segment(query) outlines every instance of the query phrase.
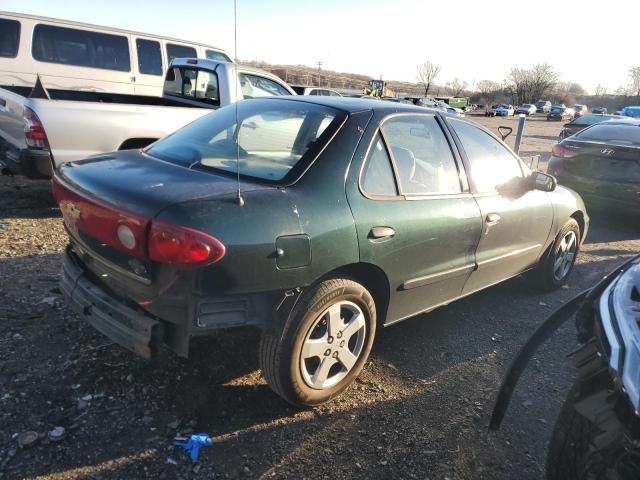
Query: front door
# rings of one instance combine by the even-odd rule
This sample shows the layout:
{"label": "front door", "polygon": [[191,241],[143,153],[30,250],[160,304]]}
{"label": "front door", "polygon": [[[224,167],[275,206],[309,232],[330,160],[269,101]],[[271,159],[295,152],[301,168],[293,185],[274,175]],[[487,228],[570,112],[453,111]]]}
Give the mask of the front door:
{"label": "front door", "polygon": [[374,264],[382,268],[389,279],[390,301],[386,323],[391,323],[444,303],[460,295],[465,283],[475,266],[474,253],[480,236],[482,223],[478,206],[470,193],[457,155],[452,147],[452,138],[442,129],[440,118],[430,114],[398,114],[387,118],[382,125],[361,142],[355,160],[347,185],[347,195],[356,222],[361,262]]}
{"label": "front door", "polygon": [[457,119],[449,119],[448,123],[452,126],[462,146],[470,173],[470,182],[483,218],[482,234],[476,253],[477,268],[470,277],[464,288],[466,294],[516,275],[533,266],[538,260],[550,234],[553,216],[552,205],[548,193],[526,188],[524,178],[526,167],[501,141],[469,122]]}

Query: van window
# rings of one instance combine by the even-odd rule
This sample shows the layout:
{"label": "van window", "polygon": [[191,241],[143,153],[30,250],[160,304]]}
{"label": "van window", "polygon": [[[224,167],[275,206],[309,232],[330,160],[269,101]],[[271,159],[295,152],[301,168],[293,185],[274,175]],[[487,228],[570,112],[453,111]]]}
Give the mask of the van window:
{"label": "van window", "polygon": [[136,39],[136,43],[138,62],[138,69],[141,74],[157,75],[161,75],[163,73],[160,42],[142,39]]}
{"label": "van window", "polygon": [[219,92],[217,75],[213,72],[204,70],[174,67],[168,70],[164,84],[164,94],[169,95],[177,96],[190,99],[205,101],[219,106]]}
{"label": "van window", "polygon": [[20,24],[18,21],[6,19],[0,19],[0,57],[10,57],[12,58],[17,56],[20,33]]}
{"label": "van window", "polygon": [[169,62],[175,58],[196,58],[197,54],[195,48],[181,45],[167,43],[166,48],[167,57]]}
{"label": "van window", "polygon": [[205,53],[207,59],[210,59],[219,61],[232,62],[230,58],[226,55],[224,53],[207,49]]}
{"label": "van window", "polygon": [[39,24],[34,29],[32,49],[32,54],[35,59],[40,61],[120,71],[130,71],[130,59],[128,41],[127,37],[82,30]]}

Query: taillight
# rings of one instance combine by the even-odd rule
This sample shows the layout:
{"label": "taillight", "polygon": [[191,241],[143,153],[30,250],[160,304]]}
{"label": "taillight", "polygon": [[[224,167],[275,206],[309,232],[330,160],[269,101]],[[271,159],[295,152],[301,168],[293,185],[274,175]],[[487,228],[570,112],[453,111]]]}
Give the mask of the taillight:
{"label": "taillight", "polygon": [[574,157],[578,154],[575,151],[568,149],[560,144],[557,144],[552,147],[552,154],[557,157],[564,158],[569,158]]}
{"label": "taillight", "polygon": [[42,123],[34,111],[25,106],[23,114],[25,138],[27,146],[38,149],[49,149],[49,143]]}
{"label": "taillight", "polygon": [[214,263],[222,259],[226,252],[225,246],[217,239],[205,233],[189,228],[154,220],[151,226],[148,239],[148,254],[150,259],[160,263],[184,265],[206,265]]}

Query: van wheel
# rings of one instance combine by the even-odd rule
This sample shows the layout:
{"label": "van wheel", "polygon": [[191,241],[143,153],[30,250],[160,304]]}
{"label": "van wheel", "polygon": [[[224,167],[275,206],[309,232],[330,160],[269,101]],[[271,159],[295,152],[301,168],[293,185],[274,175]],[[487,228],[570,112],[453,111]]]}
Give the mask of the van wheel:
{"label": "van wheel", "polygon": [[559,288],[567,283],[575,262],[580,246],[580,229],[578,224],[575,219],[570,218],[565,224],[558,234],[552,246],[543,257],[533,273],[533,279],[535,284],[540,288],[544,290],[551,291]]}
{"label": "van wheel", "polygon": [[288,319],[281,334],[266,332],[262,335],[259,348],[259,361],[263,376],[273,391],[293,405],[306,407],[318,405],[328,401],[343,392],[356,378],[365,364],[371,349],[376,330],[376,312],[374,300],[369,292],[360,284],[348,279],[331,279],[320,283],[306,292]]}

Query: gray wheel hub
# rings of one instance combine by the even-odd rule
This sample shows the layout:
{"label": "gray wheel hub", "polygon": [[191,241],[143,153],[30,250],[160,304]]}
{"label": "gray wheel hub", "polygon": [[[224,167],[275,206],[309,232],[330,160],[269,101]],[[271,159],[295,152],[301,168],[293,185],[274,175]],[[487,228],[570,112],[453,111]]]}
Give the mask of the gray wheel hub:
{"label": "gray wheel hub", "polygon": [[319,315],[310,328],[302,346],[299,362],[303,379],[309,387],[320,390],[332,387],[338,383],[353,369],[363,350],[366,333],[366,326],[365,315],[359,306],[352,302],[342,301],[331,305]]}
{"label": "gray wheel hub", "polygon": [[574,262],[578,247],[577,242],[577,237],[574,231],[569,231],[562,239],[556,252],[553,267],[553,273],[555,280],[562,281],[569,273]]}

